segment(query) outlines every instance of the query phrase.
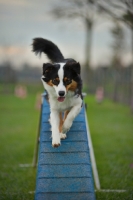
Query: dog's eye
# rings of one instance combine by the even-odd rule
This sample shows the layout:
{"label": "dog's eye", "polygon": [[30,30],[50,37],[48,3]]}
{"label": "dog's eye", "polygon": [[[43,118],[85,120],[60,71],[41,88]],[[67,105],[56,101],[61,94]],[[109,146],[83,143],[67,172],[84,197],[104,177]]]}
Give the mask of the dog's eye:
{"label": "dog's eye", "polygon": [[52,80],[52,81],[54,85],[58,85],[59,83],[59,79],[57,78],[55,79]]}
{"label": "dog's eye", "polygon": [[66,85],[69,85],[71,83],[71,79],[67,78],[64,78],[64,81]]}

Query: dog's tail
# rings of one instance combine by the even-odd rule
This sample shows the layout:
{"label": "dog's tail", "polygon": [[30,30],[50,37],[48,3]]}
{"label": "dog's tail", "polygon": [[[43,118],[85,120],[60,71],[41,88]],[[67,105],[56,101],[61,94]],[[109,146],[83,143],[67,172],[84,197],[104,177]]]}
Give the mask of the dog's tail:
{"label": "dog's tail", "polygon": [[32,45],[33,49],[33,52],[37,53],[35,54],[40,54],[40,56],[42,52],[46,54],[49,59],[53,62],[63,62],[64,60],[64,58],[58,47],[52,42],[48,40],[41,38],[34,38],[33,41]]}

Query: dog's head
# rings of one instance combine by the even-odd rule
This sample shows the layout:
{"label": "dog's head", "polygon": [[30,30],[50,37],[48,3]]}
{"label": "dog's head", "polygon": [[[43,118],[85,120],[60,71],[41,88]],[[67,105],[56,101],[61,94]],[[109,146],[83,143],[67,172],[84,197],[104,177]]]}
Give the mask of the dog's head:
{"label": "dog's head", "polygon": [[60,102],[63,102],[65,99],[67,92],[70,91],[76,92],[76,91],[78,88],[79,82],[81,81],[80,76],[80,64],[76,62],[68,62],[66,63],[59,63],[53,64],[49,63],[43,64],[43,72],[42,81],[46,82],[48,85],[54,88],[57,96],[57,100]]}

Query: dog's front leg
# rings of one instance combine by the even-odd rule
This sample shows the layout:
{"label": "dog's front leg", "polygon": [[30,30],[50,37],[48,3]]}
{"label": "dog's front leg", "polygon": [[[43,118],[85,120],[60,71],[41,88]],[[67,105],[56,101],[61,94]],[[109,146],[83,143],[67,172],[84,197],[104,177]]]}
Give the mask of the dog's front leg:
{"label": "dog's front leg", "polygon": [[52,145],[53,147],[57,147],[60,146],[60,141],[59,126],[60,120],[59,116],[59,112],[55,110],[51,110],[50,118],[51,122],[52,130]]}
{"label": "dog's front leg", "polygon": [[75,118],[79,113],[81,109],[81,104],[79,105],[80,104],[76,105],[71,109],[66,118],[63,125],[63,133],[67,133],[65,132],[69,131],[70,127],[71,128],[73,121]]}

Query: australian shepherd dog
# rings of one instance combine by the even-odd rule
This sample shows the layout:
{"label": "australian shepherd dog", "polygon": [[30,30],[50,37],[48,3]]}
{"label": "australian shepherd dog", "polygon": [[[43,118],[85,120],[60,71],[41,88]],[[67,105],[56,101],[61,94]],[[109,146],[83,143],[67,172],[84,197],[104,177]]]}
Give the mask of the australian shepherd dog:
{"label": "australian shepherd dog", "polygon": [[52,147],[56,147],[60,146],[61,142],[61,139],[65,139],[67,131],[71,128],[73,121],[80,111],[82,106],[82,82],[80,74],[80,64],[73,59],[65,59],[58,47],[52,42],[48,40],[41,38],[35,38],[32,43],[33,51],[37,54],[45,53],[51,62],[49,63],[44,63],[43,66],[43,73],[41,79],[45,89],[47,91],[50,107],[50,119],[52,134]]}

